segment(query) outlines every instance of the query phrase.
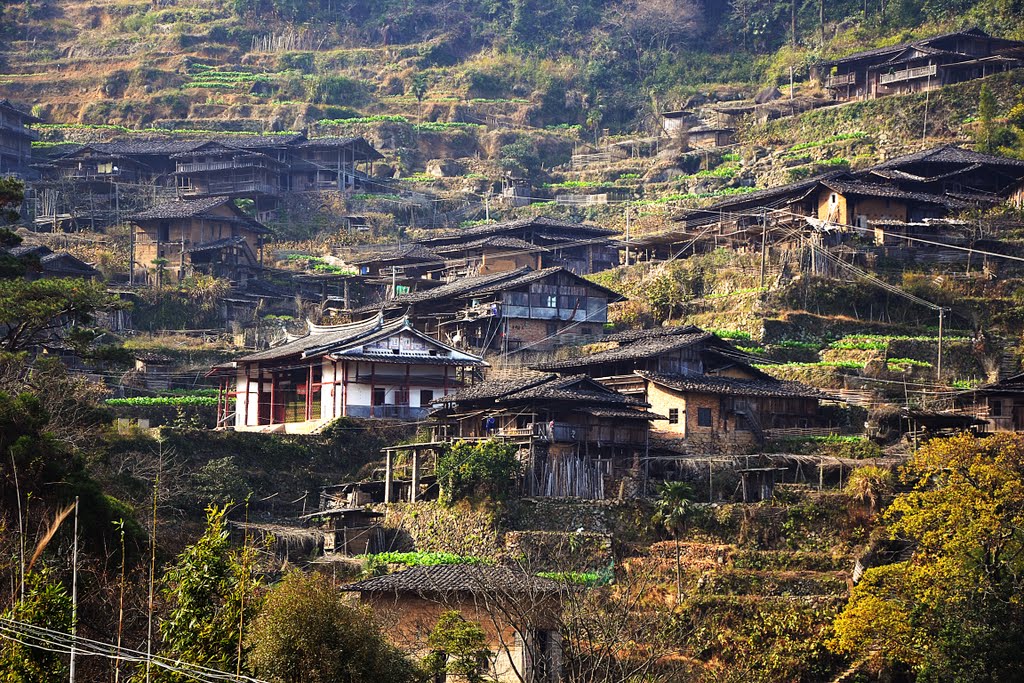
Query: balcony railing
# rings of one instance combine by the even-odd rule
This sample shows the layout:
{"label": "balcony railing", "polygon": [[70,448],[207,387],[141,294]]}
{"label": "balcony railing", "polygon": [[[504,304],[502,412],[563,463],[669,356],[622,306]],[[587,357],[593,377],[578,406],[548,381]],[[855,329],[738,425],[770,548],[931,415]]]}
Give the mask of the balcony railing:
{"label": "balcony railing", "polygon": [[251,182],[226,182],[211,184],[205,187],[189,186],[182,186],[179,190],[183,197],[192,197],[214,195],[223,195],[247,193],[256,193],[274,195],[279,193],[278,188],[270,184]]}
{"label": "balcony railing", "polygon": [[11,132],[17,135],[30,138],[32,140],[39,140],[39,134],[37,131],[29,129],[23,126],[10,124],[5,122],[6,123],[0,124],[0,131]]}
{"label": "balcony railing", "polygon": [[209,171],[234,170],[237,169],[241,170],[257,168],[268,168],[268,163],[256,160],[242,161],[231,160],[232,161],[180,163],[176,166],[177,173],[193,173]]}
{"label": "balcony railing", "polygon": [[911,68],[890,73],[884,73],[880,75],[880,84],[885,85],[893,83],[929,77],[937,75],[937,65],[929,65],[927,66]]}
{"label": "balcony railing", "polygon": [[357,418],[375,418],[392,419],[413,420],[420,419],[426,416],[429,408],[398,405],[354,406],[349,405],[347,411],[347,416]]}
{"label": "balcony railing", "polygon": [[856,74],[851,72],[851,73],[839,75],[834,75],[827,78],[825,83],[825,87],[830,88],[839,87],[849,85],[854,85],[856,82]]}

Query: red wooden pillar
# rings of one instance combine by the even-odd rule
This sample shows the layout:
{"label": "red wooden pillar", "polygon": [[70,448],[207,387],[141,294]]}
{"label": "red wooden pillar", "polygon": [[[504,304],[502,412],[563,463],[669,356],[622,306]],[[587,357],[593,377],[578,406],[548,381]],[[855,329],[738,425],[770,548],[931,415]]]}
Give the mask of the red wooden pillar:
{"label": "red wooden pillar", "polygon": [[307,421],[311,420],[312,406],[313,376],[313,365],[311,362],[308,368],[307,379],[305,405],[305,420]]}

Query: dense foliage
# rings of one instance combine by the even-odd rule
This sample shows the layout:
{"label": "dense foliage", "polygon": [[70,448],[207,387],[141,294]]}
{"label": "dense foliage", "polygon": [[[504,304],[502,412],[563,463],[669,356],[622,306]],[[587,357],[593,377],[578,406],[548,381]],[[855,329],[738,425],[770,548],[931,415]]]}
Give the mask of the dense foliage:
{"label": "dense foliage", "polygon": [[373,617],[366,609],[348,606],[326,576],[292,571],[271,591],[248,637],[247,644],[251,651],[250,661],[256,674],[274,683],[369,683],[380,681],[399,683],[415,680],[416,669],[412,663],[386,642]]}
{"label": "dense foliage", "polygon": [[875,652],[887,667],[911,669],[920,681],[987,681],[1020,680],[1024,675],[1019,649],[1024,635],[1024,436],[999,434],[980,440],[968,435],[934,441],[920,450],[908,465],[906,475],[914,489],[897,497],[884,515],[892,537],[914,543],[913,557],[909,561],[868,569],[836,624],[836,650],[859,654]]}
{"label": "dense foliage", "polygon": [[479,501],[484,499],[503,500],[515,491],[522,468],[517,456],[518,446],[494,441],[474,443],[460,441],[451,445],[439,456],[437,466],[437,477],[441,490],[441,499],[449,504],[459,500]]}
{"label": "dense foliage", "polygon": [[[207,511],[207,525],[204,533],[196,542],[185,549],[162,578],[162,593],[167,605],[159,625],[163,655],[184,662],[226,671],[246,670],[248,648],[244,642],[244,631],[259,611],[261,602],[260,587],[261,581],[256,572],[256,553],[252,546],[234,550],[230,543],[226,517],[227,507],[210,507]],[[162,670],[158,672],[149,672],[151,679],[168,683],[189,680],[186,676]]]}

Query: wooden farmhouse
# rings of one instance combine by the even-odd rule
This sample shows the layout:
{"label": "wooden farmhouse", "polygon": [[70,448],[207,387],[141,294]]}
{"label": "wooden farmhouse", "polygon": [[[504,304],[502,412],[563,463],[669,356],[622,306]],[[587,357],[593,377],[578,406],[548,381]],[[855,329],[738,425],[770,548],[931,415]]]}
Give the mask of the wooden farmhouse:
{"label": "wooden farmhouse", "polygon": [[[421,243],[440,253],[444,250],[458,254],[459,244],[463,248],[476,249],[483,238],[500,236],[515,238],[536,247],[544,247],[539,259],[543,267],[562,267],[579,275],[586,275],[619,266],[619,248],[612,238],[618,235],[617,231],[593,225],[567,222],[542,216],[477,226],[420,240]],[[466,245],[478,243],[471,248]]]}
{"label": "wooden farmhouse", "polygon": [[100,273],[97,269],[67,252],[55,252],[45,245],[27,246],[23,245],[9,249],[8,254],[27,262],[26,279],[62,278],[78,278],[92,280],[100,277]]}
{"label": "wooden farmhouse", "polygon": [[365,321],[337,326],[310,326],[308,334],[282,345],[241,357],[230,364],[215,368],[212,374],[221,379],[221,398],[218,425],[241,431],[310,431],[338,417],[377,418],[409,420],[424,418],[431,403],[474,381],[477,369],[486,364],[478,357],[458,350],[430,338],[414,329],[406,318],[385,321],[381,315]]}
{"label": "wooden farmhouse", "polygon": [[850,179],[836,178],[822,180],[816,190],[817,200],[817,218],[826,223],[867,229],[877,222],[919,222],[926,219],[943,218],[953,212],[981,205],[991,206],[1001,201],[996,197],[984,195],[956,197],[903,190],[892,185],[871,183]]}
{"label": "wooden farmhouse", "polygon": [[354,556],[372,554],[385,551],[384,534],[381,521],[385,514],[368,508],[360,507],[337,507],[329,508],[303,516],[305,520],[317,522],[323,535],[323,552],[329,555]]}
{"label": "wooden farmhouse", "polygon": [[1024,372],[1001,380],[978,387],[964,394],[960,401],[969,412],[979,419],[985,422],[984,431],[995,432],[1015,432],[1024,431]]}
{"label": "wooden farmhouse", "polygon": [[12,175],[22,177],[28,176],[31,170],[29,166],[32,155],[31,142],[39,139],[38,133],[28,128],[27,125],[42,122],[40,119],[20,109],[6,99],[0,99],[0,177]]}
{"label": "wooden farmhouse", "polygon": [[254,202],[256,217],[265,221],[276,210],[281,195],[289,192],[346,191],[358,188],[371,193],[380,187],[370,176],[373,163],[383,157],[363,138],[307,138],[302,132],[270,135],[224,135],[201,139],[119,140],[87,143],[38,166],[43,174],[43,187],[56,191],[70,183],[91,195],[90,210],[104,222],[116,221],[117,185],[145,185],[162,196],[190,199],[224,196],[250,199]]}
{"label": "wooden farmhouse", "polygon": [[526,496],[569,496],[593,499],[641,495],[646,482],[644,467],[650,421],[661,417],[646,410],[647,406],[642,400],[622,395],[583,375],[560,377],[550,374],[539,374],[525,378],[487,381],[460,391],[439,402],[442,407],[433,413],[435,440],[496,438],[520,443],[526,467],[522,489]]}
{"label": "wooden farmhouse", "polygon": [[526,267],[538,270],[544,268],[543,255],[550,250],[545,247],[532,244],[519,238],[499,235],[494,235],[467,242],[460,242],[436,247],[435,251],[446,259],[445,275],[449,278],[466,277],[504,272]]}
{"label": "wooden farmhouse", "polygon": [[891,95],[919,92],[974,79],[1019,67],[1024,59],[1024,42],[996,38],[976,27],[907,43],[863,51],[816,65],[812,74],[837,100],[870,99]]}
{"label": "wooden farmhouse", "polygon": [[210,197],[188,201],[179,200],[160,204],[129,217],[134,226],[134,270],[141,269],[144,278],[166,277],[179,281],[197,272],[242,282],[262,268],[264,236],[270,232],[262,224],[246,215],[229,197]]}
{"label": "wooden farmhouse", "polygon": [[618,344],[615,348],[565,361],[535,365],[535,369],[570,375],[584,373],[599,380],[602,384],[650,405],[653,412],[668,419],[654,423],[653,429],[663,436],[672,438],[679,450],[697,453],[719,452],[746,453],[759,446],[768,438],[781,435],[818,434],[834,431],[821,411],[820,402],[831,398],[816,390],[796,383],[776,380],[751,365],[750,358],[716,336],[692,325],[648,330],[631,331],[609,336],[606,340]]}
{"label": "wooden farmhouse", "polygon": [[358,188],[371,192],[380,189],[370,178],[374,162],[384,157],[362,137],[321,137],[298,140],[289,145],[288,167],[289,177],[287,186],[290,191],[299,192],[332,190],[341,191]]}
{"label": "wooden farmhouse", "polygon": [[[526,350],[545,351],[564,345],[600,339],[608,314],[608,304],[625,298],[616,292],[591,282],[560,266],[534,271],[525,267],[514,270],[459,279],[434,288],[403,294],[383,303],[386,311],[405,311],[422,331],[457,346],[482,350],[513,351]],[[353,315],[371,315],[380,309],[379,305],[355,310]]]}
{"label": "wooden farmhouse", "polygon": [[674,217],[671,229],[630,239],[628,247],[635,260],[660,260],[693,253],[703,253],[723,246],[739,249],[759,249],[763,234],[769,233],[773,247],[801,246],[808,235],[820,241],[822,232],[834,233],[828,238],[837,243],[851,236],[872,237],[883,245],[887,234],[931,233],[929,240],[939,236],[942,226],[934,221],[946,221],[963,211],[991,207],[1008,201],[1024,203],[1024,161],[974,152],[952,145],[943,145],[893,159],[857,172],[835,171],[790,184],[729,197],[703,208],[687,210]]}
{"label": "wooden farmhouse", "polygon": [[867,182],[890,184],[902,190],[948,196],[955,199],[959,198],[968,201],[977,201],[983,196],[988,195],[998,200],[1006,200],[1017,190],[1024,179],[1024,161],[976,152],[953,145],[942,145],[914,153],[898,157],[869,168],[859,175]]}
{"label": "wooden farmhouse", "polygon": [[479,565],[443,565],[417,567],[343,586],[339,590],[358,594],[361,602],[370,606],[385,624],[385,632],[392,644],[413,657],[422,659],[433,651],[427,639],[443,613],[455,610],[467,621],[479,624],[485,633],[489,653],[479,672],[487,679],[501,683],[556,683],[563,680],[562,636],[559,624],[564,586],[560,583],[506,567]]}
{"label": "wooden farmhouse", "polygon": [[[360,276],[367,278],[372,284],[397,284],[412,288],[421,280],[434,280],[433,285],[442,284],[440,276],[445,263],[444,259],[434,251],[418,243],[412,243],[383,249],[378,247],[352,254],[345,258],[346,262],[352,264]],[[398,292],[391,292],[388,296],[393,296]]]}

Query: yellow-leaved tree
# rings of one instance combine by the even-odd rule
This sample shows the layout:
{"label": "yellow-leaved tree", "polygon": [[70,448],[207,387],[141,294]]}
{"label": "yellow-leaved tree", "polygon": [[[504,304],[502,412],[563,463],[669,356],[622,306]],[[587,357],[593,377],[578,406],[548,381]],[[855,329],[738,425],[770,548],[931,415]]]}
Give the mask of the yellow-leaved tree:
{"label": "yellow-leaved tree", "polygon": [[834,650],[852,655],[874,657],[881,668],[909,673],[919,681],[997,681],[1024,680],[1024,660],[1019,656],[1024,643],[1024,435],[1002,434],[982,438],[966,435],[931,442],[919,451],[907,465],[903,475],[911,490],[897,497],[883,515],[892,536],[915,544],[910,560],[868,569],[835,624]]}

